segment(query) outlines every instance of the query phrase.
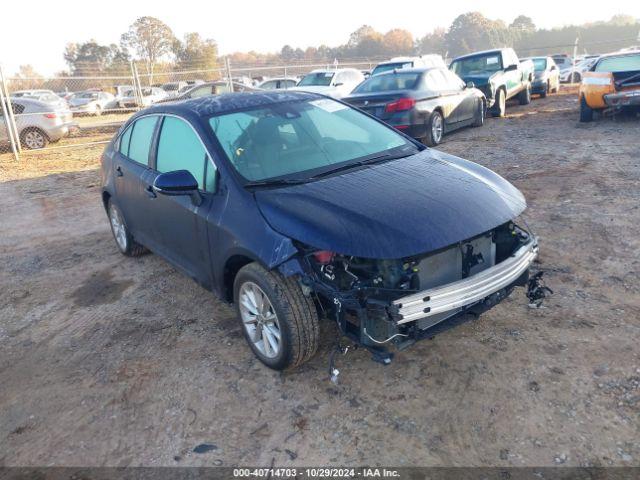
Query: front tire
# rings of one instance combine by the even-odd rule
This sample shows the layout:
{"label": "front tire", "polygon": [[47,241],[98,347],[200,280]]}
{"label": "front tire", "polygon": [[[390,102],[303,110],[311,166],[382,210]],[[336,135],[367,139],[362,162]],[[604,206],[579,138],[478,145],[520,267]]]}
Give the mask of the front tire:
{"label": "front tire", "polygon": [[134,257],[139,256],[146,252],[146,248],[135,241],[128,229],[123,215],[120,209],[113,200],[108,200],[107,209],[111,229],[119,251],[124,255]]}
{"label": "front tire", "polygon": [[426,123],[426,134],[423,140],[424,143],[428,146],[434,147],[441,143],[444,132],[444,120],[442,114],[437,110],[432,112],[428,119]]}
{"label": "front tire", "polygon": [[544,90],[540,93],[540,97],[542,98],[546,98],[548,94],[549,94],[551,90],[550,86],[550,82],[547,82],[547,83]]}
{"label": "front tire", "polygon": [[506,98],[505,91],[501,88],[496,91],[496,96],[492,111],[492,116],[497,117],[504,117],[506,110]]}
{"label": "front tire", "polygon": [[523,91],[519,93],[518,98],[520,106],[521,105],[528,105],[531,101],[531,84],[527,84],[527,86]]}
{"label": "front tire", "polygon": [[593,119],[594,110],[588,106],[584,96],[580,100],[580,122],[591,122]]}
{"label": "front tire", "polygon": [[245,337],[250,347],[259,360],[268,367],[277,370],[292,369],[307,361],[316,352],[319,342],[319,320],[316,308],[311,298],[304,295],[298,282],[292,277],[284,277],[275,272],[266,270],[257,263],[251,263],[239,270],[234,282],[234,300]]}

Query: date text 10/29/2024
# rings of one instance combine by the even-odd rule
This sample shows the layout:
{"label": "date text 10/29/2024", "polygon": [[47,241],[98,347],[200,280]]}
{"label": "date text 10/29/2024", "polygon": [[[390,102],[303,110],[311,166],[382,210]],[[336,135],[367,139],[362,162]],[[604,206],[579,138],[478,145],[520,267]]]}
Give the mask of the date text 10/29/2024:
{"label": "date text 10/29/2024", "polygon": [[274,478],[284,479],[311,478],[317,479],[350,478],[397,478],[401,475],[397,470],[385,468],[325,468],[321,467],[307,468],[237,468],[233,470],[233,474],[234,478]]}

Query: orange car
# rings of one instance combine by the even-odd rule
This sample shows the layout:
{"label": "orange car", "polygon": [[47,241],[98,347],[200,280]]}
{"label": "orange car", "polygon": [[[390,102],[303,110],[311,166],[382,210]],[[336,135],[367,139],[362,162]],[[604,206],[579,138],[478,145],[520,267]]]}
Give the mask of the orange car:
{"label": "orange car", "polygon": [[631,109],[640,110],[640,51],[609,54],[599,58],[590,71],[584,73],[579,92],[580,106],[580,122],[588,122],[592,120],[594,112],[606,109]]}

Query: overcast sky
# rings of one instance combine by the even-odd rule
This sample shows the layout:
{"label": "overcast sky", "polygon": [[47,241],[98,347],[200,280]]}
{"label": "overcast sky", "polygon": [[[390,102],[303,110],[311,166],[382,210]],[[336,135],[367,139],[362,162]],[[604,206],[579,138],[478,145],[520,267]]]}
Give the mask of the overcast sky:
{"label": "overcast sky", "polygon": [[613,15],[623,13],[640,18],[640,0],[622,0],[593,4],[588,0],[540,0],[525,2],[504,1],[452,0],[445,2],[431,2],[426,0],[380,1],[367,0],[277,1],[254,0],[197,2],[193,1],[139,0],[129,1],[115,0],[96,2],[73,0],[54,1],[50,0],[3,1],[2,17],[7,18],[0,29],[0,62],[8,74],[13,74],[21,64],[32,64],[39,73],[48,74],[66,68],[62,55],[67,42],[81,42],[93,38],[102,44],[118,43],[121,35],[138,16],[156,16],[169,25],[177,36],[193,31],[217,41],[221,53],[254,50],[262,52],[277,51],[285,44],[303,48],[324,44],[335,46],[346,42],[350,33],[363,24],[367,24],[382,32],[398,27],[407,29],[415,36],[421,36],[437,27],[447,27],[458,14],[476,10],[493,19],[500,18],[510,23],[519,13],[530,16],[538,27],[551,27],[609,19]]}

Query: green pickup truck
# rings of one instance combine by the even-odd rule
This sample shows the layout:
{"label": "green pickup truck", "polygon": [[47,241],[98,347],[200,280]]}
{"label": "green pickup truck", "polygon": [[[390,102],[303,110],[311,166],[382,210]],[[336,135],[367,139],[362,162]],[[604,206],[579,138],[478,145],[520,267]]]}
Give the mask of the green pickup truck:
{"label": "green pickup truck", "polygon": [[503,117],[505,113],[507,100],[517,96],[521,106],[530,103],[531,97],[531,83],[533,79],[534,71],[533,62],[529,61],[520,62],[513,48],[503,48],[473,53],[455,58],[450,65],[450,69],[467,83],[471,82],[484,93],[487,100],[487,107],[493,116]]}

